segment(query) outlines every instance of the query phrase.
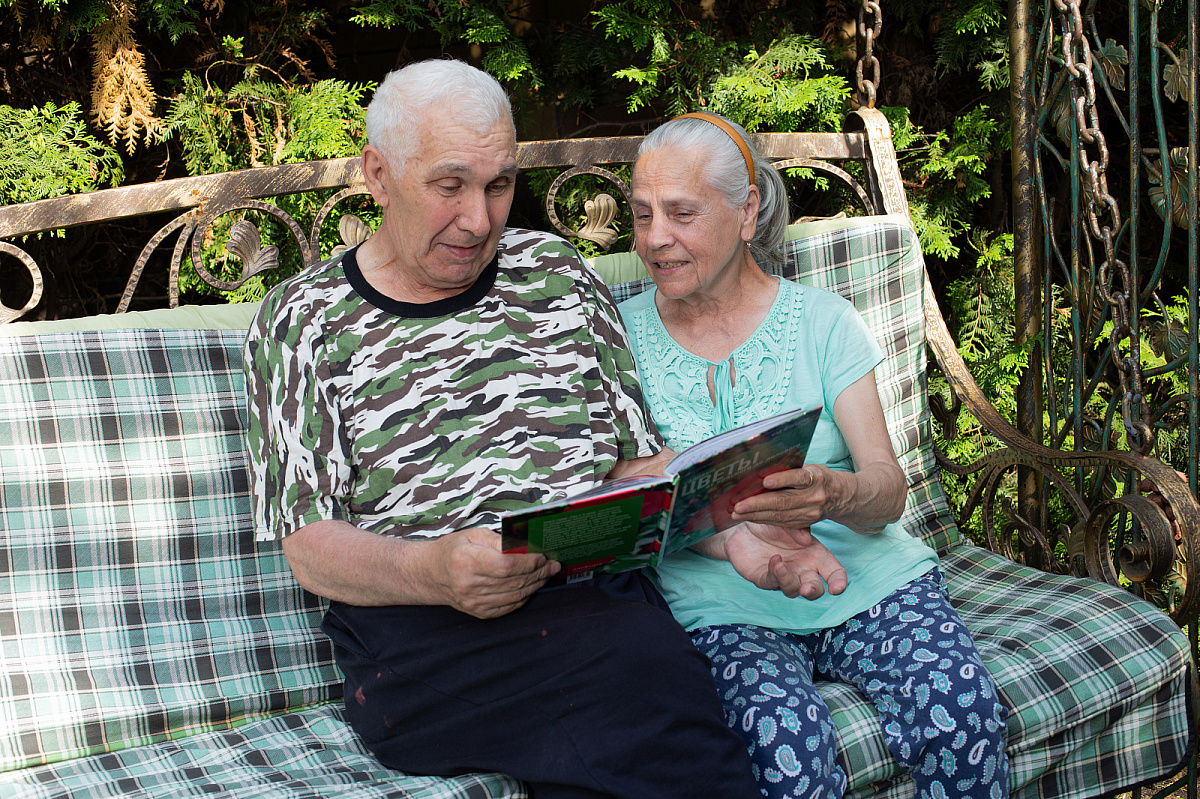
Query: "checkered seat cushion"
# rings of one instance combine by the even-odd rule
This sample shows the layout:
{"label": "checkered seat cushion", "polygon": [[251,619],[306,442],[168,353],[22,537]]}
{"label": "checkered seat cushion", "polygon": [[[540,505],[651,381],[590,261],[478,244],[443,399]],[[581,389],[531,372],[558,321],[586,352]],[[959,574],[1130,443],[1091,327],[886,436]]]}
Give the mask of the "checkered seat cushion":
{"label": "checkered seat cushion", "polygon": [[[258,796],[523,797],[521,786],[500,775],[472,775],[446,780],[410,777],[378,766],[342,722],[339,678],[318,627],[321,606],[297,587],[276,547],[256,545],[249,531],[240,355],[242,332],[148,330],[65,333],[0,339],[0,797],[251,795]],[[848,295],[864,314],[887,354],[878,376],[892,438],[911,485],[904,525],[939,549],[954,601],[973,632],[1008,706],[1012,784],[1016,796],[1095,796],[1170,773],[1189,752],[1188,693],[1193,682],[1186,639],[1163,614],[1125,593],[1090,581],[1045,575],[961,542],[935,475],[926,399],[920,249],[904,220],[875,218],[840,230],[794,231],[788,275]],[[911,796],[911,784],[886,751],[871,707],[845,686],[824,684],[820,687],[839,724],[840,754],[855,796]],[[625,275],[614,294],[646,287]]]}
{"label": "checkered seat cushion", "polygon": [[[919,246],[908,221],[899,216],[791,227],[783,276],[839,293],[854,303],[886,353],[875,373],[893,445],[910,484],[902,525],[939,551],[953,602],[968,625],[1010,711],[1007,744],[1014,797],[1101,796],[1172,773],[1180,767],[1190,751],[1193,720],[1189,695],[1195,683],[1187,639],[1164,613],[1123,591],[1093,581],[1044,574],[962,541],[936,473],[927,397],[923,293],[925,270]],[[839,725],[840,761],[850,778],[849,797],[912,797],[912,783],[886,749],[873,707],[854,688],[824,682],[818,686]],[[628,259],[598,260],[594,266],[621,300],[647,288],[651,282]]]}
{"label": "checkered seat cushion", "polygon": [[241,353],[242,330],[114,330],[0,338],[0,796],[205,795],[419,797],[523,797],[521,786],[501,775],[477,775],[448,780],[410,777],[382,767],[369,756],[341,718],[341,682],[328,640],[319,632],[320,602],[299,588],[277,546],[255,544],[250,516]]}

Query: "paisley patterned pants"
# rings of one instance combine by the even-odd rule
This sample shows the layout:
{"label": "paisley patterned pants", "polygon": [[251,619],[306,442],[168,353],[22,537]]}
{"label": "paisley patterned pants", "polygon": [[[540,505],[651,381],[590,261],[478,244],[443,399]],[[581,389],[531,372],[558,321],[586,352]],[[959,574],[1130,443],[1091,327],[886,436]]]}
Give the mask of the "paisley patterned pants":
{"label": "paisley patterned pants", "polygon": [[1004,719],[1007,713],[969,633],[948,600],[941,574],[935,570],[896,591],[879,604],[836,627],[803,636],[753,626],[719,625],[691,630],[693,643],[709,657],[730,726],[744,736],[762,794],[768,797],[841,797],[846,789],[846,775],[836,759],[837,738],[831,714],[813,685],[814,678],[853,685],[875,705],[889,751],[911,773],[919,799],[1001,799],[1008,796]]}

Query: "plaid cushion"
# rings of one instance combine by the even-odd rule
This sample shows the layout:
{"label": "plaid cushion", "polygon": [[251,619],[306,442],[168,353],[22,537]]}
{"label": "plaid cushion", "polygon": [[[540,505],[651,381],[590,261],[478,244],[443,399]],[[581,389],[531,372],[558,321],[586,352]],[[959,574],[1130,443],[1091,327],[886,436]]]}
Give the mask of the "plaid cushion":
{"label": "plaid cushion", "polygon": [[241,347],[244,331],[108,331],[0,339],[0,656],[0,771],[150,743],[244,723],[249,719],[340,697],[341,678],[333,663],[330,643],[319,633],[320,601],[300,590],[278,548],[255,544],[249,510]]}
{"label": "plaid cushion", "polygon": [[[970,630],[1009,710],[1007,747],[1014,798],[1105,796],[1176,771],[1190,754],[1190,702],[1196,679],[1186,637],[1162,612],[1124,591],[1092,580],[1049,574],[1020,565],[984,549],[965,544],[957,547],[940,562],[954,603]],[[848,797],[912,797],[912,782],[886,750],[873,707],[853,688],[822,683],[819,687],[834,715],[842,748],[839,759],[852,781]]]}
{"label": "plaid cushion", "polygon": [[345,723],[340,705],[326,705],[254,721],[234,730],[216,731],[97,756],[0,775],[0,795],[14,799],[44,799],[127,796],[168,799],[180,797],[254,797],[258,799],[311,799],[315,797],[346,796],[362,799],[522,799],[527,795],[517,780],[498,774],[475,774],[446,779],[411,776],[383,767],[367,752]]}
{"label": "plaid cushion", "polygon": [[919,243],[908,221],[898,217],[878,219],[789,242],[783,276],[840,294],[854,304],[886,354],[883,362],[875,369],[878,388],[893,447],[909,481],[909,493],[901,526],[937,550],[961,540],[937,475],[927,395],[926,346],[923,297],[925,269]]}

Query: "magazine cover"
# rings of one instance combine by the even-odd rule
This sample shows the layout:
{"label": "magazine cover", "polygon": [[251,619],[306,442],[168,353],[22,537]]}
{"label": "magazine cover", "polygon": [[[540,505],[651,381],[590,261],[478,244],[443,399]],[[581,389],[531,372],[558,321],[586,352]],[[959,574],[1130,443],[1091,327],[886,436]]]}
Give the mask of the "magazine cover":
{"label": "magazine cover", "polygon": [[550,584],[564,584],[590,578],[595,571],[613,573],[654,565],[661,550],[666,521],[673,497],[673,480],[660,477],[633,476],[608,482],[586,493],[504,517],[502,528],[502,548],[507,552],[539,552],[563,564],[563,568]]}
{"label": "magazine cover", "polygon": [[712,445],[719,437],[700,443],[677,456],[666,468],[666,474],[676,476],[675,499],[665,540],[664,554],[682,549],[737,524],[731,518],[734,506],[743,499],[764,491],[763,480],[768,474],[802,467],[821,411],[820,407],[797,415],[794,411],[779,415],[728,432],[730,436],[741,433],[740,440],[727,441],[719,451],[712,452]]}
{"label": "magazine cover", "polygon": [[635,476],[609,481],[580,495],[505,515],[502,519],[502,549],[507,552],[540,552],[564,565],[551,584],[571,583],[590,578],[597,571],[610,573],[657,565],[666,554],[689,546],[735,524],[731,518],[734,504],[763,490],[763,479],[769,474],[802,466],[820,414],[820,407],[806,411],[790,411],[717,435],[677,455],[664,470],[667,476]]}

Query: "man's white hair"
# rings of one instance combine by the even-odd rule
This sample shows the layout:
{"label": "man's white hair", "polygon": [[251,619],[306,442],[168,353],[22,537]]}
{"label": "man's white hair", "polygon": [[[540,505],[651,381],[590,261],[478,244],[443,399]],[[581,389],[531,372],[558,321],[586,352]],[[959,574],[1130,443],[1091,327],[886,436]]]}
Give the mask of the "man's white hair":
{"label": "man's white hair", "polygon": [[491,132],[502,120],[515,130],[509,98],[497,80],[489,74],[458,60],[446,59],[431,59],[414,63],[390,72],[377,89],[367,109],[366,128],[368,142],[382,152],[397,177],[403,173],[406,163],[414,154],[418,144],[417,133],[421,123],[432,116],[431,110],[445,120],[451,119],[482,135]]}

